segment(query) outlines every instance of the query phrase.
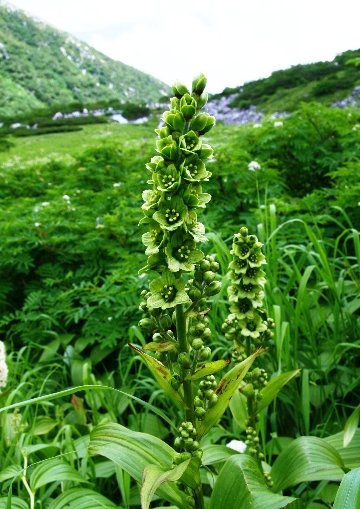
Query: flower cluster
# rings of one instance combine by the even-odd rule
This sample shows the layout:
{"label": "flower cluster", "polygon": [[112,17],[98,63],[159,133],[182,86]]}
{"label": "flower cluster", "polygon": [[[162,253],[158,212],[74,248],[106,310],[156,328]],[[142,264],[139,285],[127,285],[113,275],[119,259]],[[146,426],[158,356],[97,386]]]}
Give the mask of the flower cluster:
{"label": "flower cluster", "polygon": [[0,341],[0,388],[2,387],[6,387],[8,374],[8,368],[6,362],[6,355],[4,342]]}
{"label": "flower cluster", "polygon": [[271,329],[273,325],[271,318],[267,320],[263,307],[265,276],[261,266],[267,262],[261,251],[262,245],[255,235],[249,235],[247,228],[243,226],[238,234],[234,235],[232,250],[233,259],[229,266],[231,271],[230,275],[232,282],[228,289],[228,295],[230,303],[230,313],[226,319],[223,327],[226,337],[234,340],[236,344],[236,351],[243,357],[250,355],[257,348],[265,344],[272,335]]}
{"label": "flower cluster", "polygon": [[147,264],[142,271],[153,270],[159,273],[159,277],[152,281],[146,301],[149,310],[174,308],[178,305],[192,302],[180,277],[182,272],[188,273],[194,271],[196,264],[202,260],[204,255],[196,246],[198,242],[206,240],[204,225],[198,221],[197,210],[205,208],[211,197],[202,191],[202,183],[208,180],[211,174],[207,171],[205,163],[212,155],[213,149],[202,141],[201,137],[212,128],[215,122],[214,117],[200,110],[207,103],[207,95],[204,91],[207,79],[201,75],[193,81],[191,94],[183,84],[176,84],[173,89],[175,95],[171,100],[170,109],[163,114],[164,125],[156,130],[157,136],[156,149],[157,153],[146,166],[152,176],[148,181],[152,188],[143,192],[143,209],[144,216],[140,224],[147,225],[148,231],[142,235],[142,243],[146,246]]}

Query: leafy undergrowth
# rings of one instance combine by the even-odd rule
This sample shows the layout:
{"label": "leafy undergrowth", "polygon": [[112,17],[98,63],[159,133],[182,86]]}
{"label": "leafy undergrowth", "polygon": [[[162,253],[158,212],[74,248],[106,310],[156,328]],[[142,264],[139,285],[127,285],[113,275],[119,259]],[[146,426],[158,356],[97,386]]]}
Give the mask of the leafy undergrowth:
{"label": "leafy undergrowth", "polygon": [[[12,146],[0,154],[0,332],[8,348],[9,384],[0,394],[0,407],[34,398],[41,398],[32,405],[8,409],[1,414],[1,489],[0,508],[6,507],[9,491],[13,493],[12,507],[29,508],[27,482],[42,507],[121,507],[140,506],[137,488],[122,465],[88,455],[87,446],[92,428],[101,423],[115,422],[171,442],[178,411],[169,407],[163,394],[126,346],[128,342],[142,345],[145,340],[139,326],[139,297],[147,278],[137,273],[144,263],[140,221],[141,194],[149,177],[144,166],[152,154],[154,126],[106,125],[87,125],[79,132],[10,139]],[[279,375],[301,368],[301,374],[290,382],[262,415],[259,426],[268,465],[278,461],[276,480],[281,478],[289,442],[301,460],[292,480],[281,486],[287,496],[303,497],[303,507],[318,508],[333,502],[340,481],[338,469],[331,478],[318,477],[316,485],[304,476],[306,458],[296,436],[329,437],[324,470],[331,455],[346,469],[358,467],[359,435],[357,428],[359,392],[359,265],[360,261],[359,224],[360,157],[358,152],[359,114],[356,110],[329,110],[316,106],[306,106],[276,126],[270,118],[260,128],[217,126],[208,137],[215,150],[215,160],[207,166],[213,174],[206,191],[212,193],[212,206],[203,218],[210,240],[203,250],[216,254],[221,266],[224,290],[213,299],[213,309],[209,317],[211,331],[219,330],[227,312],[226,302],[227,268],[231,238],[243,223],[259,235],[267,258],[267,306],[276,324],[272,348],[263,357],[264,367]],[[206,489],[210,492],[213,477],[231,454],[225,447],[219,456],[212,444],[224,444],[233,438],[245,438],[246,413],[239,393],[220,426],[213,429],[204,444],[208,471],[203,473]],[[252,466],[232,459],[226,469],[241,469],[243,485],[258,477]],[[59,399],[48,401],[45,395],[83,384],[110,387],[63,394]],[[213,352],[228,359],[230,347],[222,334],[213,337]],[[269,488],[263,486],[258,494],[244,496],[265,498]],[[345,487],[352,481],[350,477],[343,480]],[[348,447],[343,447],[344,429]],[[222,494],[215,488],[216,498]]]}

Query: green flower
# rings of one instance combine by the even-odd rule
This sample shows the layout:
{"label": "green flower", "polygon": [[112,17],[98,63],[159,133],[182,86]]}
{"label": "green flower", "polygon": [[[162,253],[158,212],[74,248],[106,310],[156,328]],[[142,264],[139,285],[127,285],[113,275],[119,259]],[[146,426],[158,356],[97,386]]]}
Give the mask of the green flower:
{"label": "green flower", "polygon": [[190,154],[190,155],[195,152],[200,150],[202,144],[200,139],[194,131],[190,131],[184,135],[180,136],[179,140],[180,144],[180,149],[186,154]]}
{"label": "green flower", "polygon": [[211,175],[211,173],[207,171],[204,163],[198,156],[194,154],[186,158],[182,164],[181,167],[184,173],[183,174],[184,179],[190,181],[194,182],[198,182],[202,180],[207,180]]}
{"label": "green flower", "polygon": [[180,304],[185,304],[191,302],[185,290],[185,281],[182,279],[177,279],[172,272],[165,272],[162,276],[154,280],[150,284],[150,290],[151,294],[147,300],[147,305],[149,309],[159,308],[164,309],[172,308]]}
{"label": "green flower", "polygon": [[206,242],[209,240],[208,239],[205,233],[205,227],[202,223],[198,222],[193,222],[190,229],[188,230],[196,242]]}
{"label": "green flower", "polygon": [[196,268],[194,264],[200,261],[204,256],[201,250],[195,249],[196,244],[192,236],[185,231],[177,230],[172,236],[170,241],[166,247],[165,252],[168,264],[168,268],[173,272],[176,272],[180,270],[187,271],[192,271]]}
{"label": "green flower", "polygon": [[211,116],[207,113],[201,113],[197,115],[191,120],[190,126],[190,130],[191,129],[197,132],[202,135],[209,131],[214,125],[215,123],[215,118]]}
{"label": "green flower", "polygon": [[165,159],[174,160],[177,158],[178,154],[178,147],[176,142],[171,135],[160,139],[156,141],[157,150]]}
{"label": "green flower", "polygon": [[161,228],[170,231],[175,230],[184,223],[187,219],[187,208],[183,201],[180,197],[175,196],[171,200],[163,202],[162,203],[158,211],[153,214],[153,219],[160,224]]}
{"label": "green flower", "polygon": [[181,112],[174,109],[168,111],[163,114],[163,120],[169,128],[173,130],[173,131],[177,131],[182,132],[185,124],[185,121],[183,116]]}
{"label": "green flower", "polygon": [[210,145],[202,143],[201,149],[198,155],[202,160],[206,160],[212,157],[213,153],[213,150]]}
{"label": "green flower", "polygon": [[156,187],[159,191],[168,192],[173,192],[177,190],[179,186],[181,181],[181,177],[179,172],[174,164],[164,165],[161,167],[159,166],[158,170],[154,176],[154,182]]}
{"label": "green flower", "polygon": [[254,307],[251,299],[246,298],[239,298],[237,294],[235,296],[233,287],[230,286],[228,289],[228,293],[229,301],[232,302],[230,309],[231,313],[235,314],[239,318],[244,318],[250,314],[253,313]]}
{"label": "green flower", "polygon": [[[266,283],[265,272],[258,266],[249,266],[246,271],[243,275],[243,282],[246,284],[250,283],[260,285],[258,286],[264,287],[265,283]],[[249,259],[247,260],[249,264],[250,265]]]}
{"label": "green flower", "polygon": [[150,220],[149,222],[150,226],[150,230],[142,235],[142,241],[146,248],[145,255],[152,255],[158,253],[161,244],[163,240],[163,232],[159,225],[156,221]]}
{"label": "green flower", "polygon": [[[232,278],[237,279],[239,273],[240,274],[245,274],[248,267],[248,263],[247,263],[246,259],[236,257],[231,261],[229,265],[229,269],[232,271],[231,276]],[[230,252],[233,253],[233,251]]]}
{"label": "green flower", "polygon": [[145,203],[141,206],[143,211],[146,216],[150,216],[154,213],[154,209],[156,209],[161,196],[160,192],[156,190],[145,190],[142,194],[143,199]]}
{"label": "green flower", "polygon": [[241,328],[241,335],[247,337],[249,336],[253,338],[258,338],[263,331],[267,330],[266,324],[263,320],[259,314],[255,314],[251,317],[247,317],[243,320],[239,320],[239,325]]}
{"label": "green flower", "polygon": [[150,161],[150,162],[145,165],[148,170],[152,172],[157,172],[159,169],[164,167],[165,166],[165,162],[163,157],[159,156],[153,156]]}
{"label": "green flower", "polygon": [[248,262],[251,268],[252,267],[259,267],[264,264],[266,264],[266,259],[259,248],[253,248],[250,253],[248,257]]}
{"label": "green flower", "polygon": [[[208,193],[203,193],[202,188],[200,184],[196,182],[189,184],[187,189],[183,196],[184,202],[189,206],[195,206],[199,208],[206,208],[206,204],[211,200],[211,195]],[[193,197],[189,200],[188,196]]]}
{"label": "green flower", "polygon": [[197,109],[197,104],[196,100],[188,93],[186,93],[181,97],[180,102],[180,110],[182,114],[187,121],[191,119],[195,114]]}

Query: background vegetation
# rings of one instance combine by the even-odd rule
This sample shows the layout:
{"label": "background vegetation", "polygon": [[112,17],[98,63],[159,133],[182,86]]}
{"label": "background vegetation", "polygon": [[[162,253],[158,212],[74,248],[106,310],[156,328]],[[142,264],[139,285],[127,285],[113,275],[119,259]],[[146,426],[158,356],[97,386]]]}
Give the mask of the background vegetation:
{"label": "background vegetation", "polygon": [[[98,391],[67,395],[55,402],[47,401],[2,413],[1,507],[5,507],[10,491],[13,495],[13,507],[28,507],[29,489],[43,507],[64,507],[65,502],[79,504],[79,492],[86,503],[120,504],[124,508],[139,504],[137,490],[126,472],[109,461],[90,457],[86,451],[89,432],[96,423],[112,421],[172,442],[173,430],[166,419],[176,422],[178,417],[145,369],[127,346],[128,341],[142,345],[146,339],[137,325],[139,297],[147,279],[136,274],[145,262],[139,224],[142,189],[146,187],[144,166],[153,152],[153,129],[158,121],[157,117],[147,125],[98,124],[81,126],[82,131],[29,137],[9,137],[0,154],[0,205],[2,212],[0,231],[0,333],[8,348],[9,382],[0,395],[1,406],[60,391],[72,386],[92,383],[119,388],[123,393]],[[261,419],[261,435],[269,464],[297,436],[325,437],[338,449],[348,468],[359,466],[359,435],[357,431],[347,449],[343,449],[343,430],[359,403],[360,298],[358,273],[360,256],[359,225],[360,155],[358,149],[360,115],[358,110],[329,109],[318,104],[304,105],[279,125],[271,117],[260,126],[216,126],[208,138],[215,151],[215,159],[208,167],[214,173],[206,189],[213,197],[204,219],[210,239],[205,251],[217,253],[225,285],[232,236],[244,223],[262,238],[267,259],[267,307],[276,324],[273,345],[264,359],[266,369],[278,374],[301,368],[301,374],[287,385]],[[304,508],[328,507],[334,499],[338,483],[302,481],[295,490],[284,490],[303,498]],[[223,422],[210,434],[209,443],[224,444],[245,434],[240,402],[235,399]],[[219,331],[227,312],[226,289],[214,299],[210,328]],[[216,355],[228,358],[230,345],[220,333],[213,338]],[[248,164],[256,160],[262,168],[250,172]],[[41,462],[52,457],[51,464]],[[31,465],[24,475],[21,469]]]}

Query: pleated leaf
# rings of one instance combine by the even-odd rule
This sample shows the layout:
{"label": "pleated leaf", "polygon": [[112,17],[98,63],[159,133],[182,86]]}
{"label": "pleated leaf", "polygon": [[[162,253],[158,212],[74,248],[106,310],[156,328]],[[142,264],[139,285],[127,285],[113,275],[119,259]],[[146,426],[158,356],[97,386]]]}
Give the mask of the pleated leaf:
{"label": "pleated leaf", "polygon": [[213,492],[210,501],[209,509],[236,509],[240,508],[247,509],[273,509],[288,508],[294,509],[300,507],[298,501],[292,497],[287,497],[273,493],[266,485],[263,475],[256,462],[252,457],[245,454],[237,454],[228,459],[224,465],[215,484]]}
{"label": "pleated leaf", "polygon": [[[158,438],[148,434],[132,431],[116,423],[106,423],[98,426],[93,429],[90,435],[89,454],[93,455],[98,454],[108,458],[123,469],[140,484],[141,482],[144,469],[150,465],[154,465],[166,470],[170,470],[176,453],[170,446]],[[168,483],[161,486],[158,491],[159,495],[180,508],[186,509],[186,497],[177,487],[174,483]]]}
{"label": "pleated leaf", "polygon": [[[11,499],[8,499],[8,497],[0,497],[0,509],[7,509],[11,506],[11,509],[29,509],[29,505],[23,500],[18,497],[14,496],[11,496]],[[9,500],[11,500],[10,503],[12,505],[8,505]]]}
{"label": "pleated leaf", "polygon": [[337,481],[341,480],[344,474],[344,465],[340,456],[336,450],[323,439],[317,437],[305,436],[295,440],[284,450],[280,454],[274,463],[271,472],[272,478],[274,482],[274,491],[279,491],[302,482],[308,482],[324,480],[333,481]]}
{"label": "pleated leaf", "polygon": [[150,465],[144,469],[141,491],[141,505],[142,509],[149,509],[152,497],[160,486],[164,483],[170,481],[177,481],[184,473],[190,463],[190,459],[169,470],[165,470],[156,465]]}
{"label": "pleated leaf", "polygon": [[73,467],[58,458],[54,458],[52,459],[46,460],[40,463],[35,467],[30,476],[30,486],[33,490],[37,490],[40,487],[50,483],[57,482],[66,481],[83,482],[81,483],[87,482]]}
{"label": "pleated leaf", "polygon": [[262,398],[258,404],[259,411],[265,408],[271,403],[281,390],[289,381],[300,373],[300,369],[297,369],[292,371],[283,373],[269,380],[268,384],[261,390],[261,394]]}
{"label": "pleated leaf", "polygon": [[355,468],[360,467],[360,456],[359,452],[360,448],[360,428],[357,429],[350,443],[345,447],[343,446],[344,440],[344,432],[340,432],[334,435],[324,438],[326,442],[336,449],[343,461],[346,469],[351,469]]}
{"label": "pleated leaf", "polygon": [[60,495],[49,505],[48,509],[115,509],[113,508],[121,509],[121,507],[115,504],[104,496],[96,492],[89,489],[79,488],[74,488],[65,491]]}
{"label": "pleated leaf", "polygon": [[248,371],[254,361],[263,351],[259,350],[240,363],[235,365],[231,370],[227,372],[219,383],[215,391],[218,397],[217,402],[207,412],[204,420],[199,422],[198,429],[198,437],[200,438],[206,434],[219,420],[228,406],[230,400],[234,393],[238,388],[242,380]]}
{"label": "pleated leaf", "polygon": [[360,467],[347,473],[343,478],[339,488],[334,502],[333,509],[360,509]]}

